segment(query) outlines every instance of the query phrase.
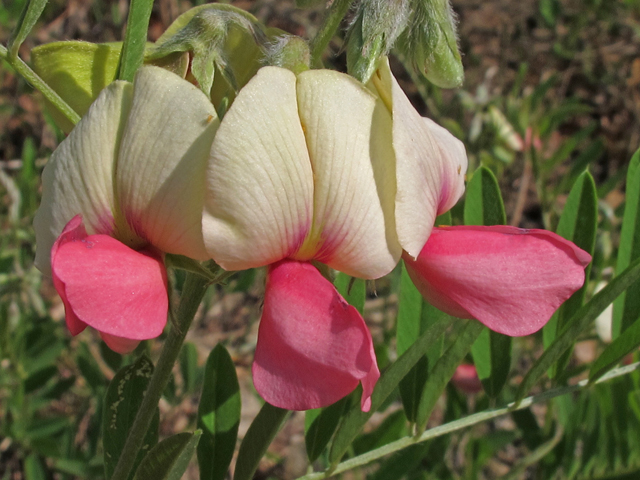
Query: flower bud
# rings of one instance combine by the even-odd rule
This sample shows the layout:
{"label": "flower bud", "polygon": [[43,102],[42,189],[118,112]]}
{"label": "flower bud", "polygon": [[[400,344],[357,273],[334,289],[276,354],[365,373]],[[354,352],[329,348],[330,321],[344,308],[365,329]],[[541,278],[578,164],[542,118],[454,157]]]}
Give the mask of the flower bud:
{"label": "flower bud", "polygon": [[403,33],[399,39],[397,47],[404,56],[411,61],[414,67],[424,75],[430,81],[441,88],[455,88],[462,84],[464,77],[463,68],[457,42],[455,15],[448,0],[412,0],[409,26]]}
{"label": "flower bud", "polygon": [[395,41],[405,28],[409,17],[409,0],[365,0],[360,3],[354,19],[349,29],[347,51],[347,64],[349,73],[365,84],[368,81],[377,67],[380,58],[388,53]]}

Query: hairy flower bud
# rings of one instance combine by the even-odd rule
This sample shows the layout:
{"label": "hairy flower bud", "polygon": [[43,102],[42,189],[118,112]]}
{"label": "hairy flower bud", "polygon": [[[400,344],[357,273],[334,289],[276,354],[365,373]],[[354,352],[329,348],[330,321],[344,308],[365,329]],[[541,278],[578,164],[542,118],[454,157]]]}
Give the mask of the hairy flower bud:
{"label": "hairy flower bud", "polygon": [[354,19],[349,29],[347,51],[347,63],[349,73],[361,81],[366,83],[378,66],[379,59],[387,54],[396,40],[405,28],[409,17],[409,0],[365,0],[360,3]]}
{"label": "hairy flower bud", "polygon": [[400,37],[397,46],[400,51],[413,65],[417,70],[423,73],[427,79],[439,87],[452,88],[460,86],[464,78],[463,68],[457,42],[455,15],[448,0],[412,0],[409,26]]}

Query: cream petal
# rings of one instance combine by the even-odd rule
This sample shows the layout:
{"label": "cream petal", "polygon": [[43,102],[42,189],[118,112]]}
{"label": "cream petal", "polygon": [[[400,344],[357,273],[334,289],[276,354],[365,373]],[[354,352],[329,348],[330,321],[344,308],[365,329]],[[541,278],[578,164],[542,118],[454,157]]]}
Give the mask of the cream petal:
{"label": "cream petal", "polygon": [[296,259],[314,258],[350,275],[367,278],[377,278],[391,271],[399,259],[402,251],[396,233],[394,214],[394,198],[396,194],[394,153],[391,144],[391,117],[383,103],[352,77],[331,70],[310,70],[299,75],[297,88],[300,117],[306,137],[314,175],[314,216],[312,232]]}
{"label": "cream petal", "polygon": [[428,238],[437,215],[446,211],[453,206],[464,192],[464,177],[467,167],[467,159],[463,144],[447,131],[430,120],[422,118],[414,108],[389,69],[388,61],[383,61],[372,80],[376,90],[392,113],[393,121],[393,145],[396,156],[397,193],[395,210],[398,236],[402,246],[413,258],[417,257]]}
{"label": "cream petal", "polygon": [[34,224],[36,235],[36,266],[44,273],[51,274],[50,253],[52,246],[67,224],[74,216],[81,214],[88,234],[111,234],[113,230],[113,211],[114,205],[113,176],[116,154],[130,108],[133,89],[131,84],[118,81],[104,89],[78,124],[54,152],[43,172],[43,195],[41,205],[35,217]]}
{"label": "cream petal", "polygon": [[116,171],[116,198],[119,209],[130,229],[162,251],[202,259],[208,258],[202,238],[201,217],[205,191],[204,178],[210,147],[218,125],[217,115],[211,103],[198,88],[174,74],[158,67],[144,67],[137,73],[134,83],[134,97],[128,124],[123,135]]}
{"label": "cream petal", "polygon": [[269,264],[291,255],[298,250],[309,230],[311,224],[313,203],[313,175],[302,128],[298,115],[298,107],[295,90],[296,78],[290,71],[274,67],[265,67],[243,88],[222,121],[212,146],[207,176],[207,191],[203,224],[204,237],[207,249],[214,260],[227,270],[238,270]]}

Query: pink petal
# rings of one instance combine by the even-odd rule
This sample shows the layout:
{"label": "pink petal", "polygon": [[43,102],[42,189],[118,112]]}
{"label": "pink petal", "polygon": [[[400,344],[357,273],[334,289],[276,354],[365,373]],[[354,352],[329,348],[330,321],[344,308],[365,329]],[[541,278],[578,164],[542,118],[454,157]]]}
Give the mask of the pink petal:
{"label": "pink petal", "polygon": [[467,394],[474,394],[482,391],[482,384],[478,376],[477,371],[475,366],[470,364],[460,364],[456,369],[451,381],[457,389]]}
{"label": "pink petal", "polygon": [[379,376],[371,336],[360,314],[341,297],[333,286],[310,263],[285,260],[271,266],[268,273],[263,312],[259,332],[253,367],[253,378],[256,389],[266,401],[281,408],[296,410],[314,409],[332,404],[352,391],[362,382],[363,388],[361,407],[363,411],[368,411],[371,404],[370,396]]}
{"label": "pink petal", "polygon": [[403,256],[409,273],[417,288],[428,301],[438,308],[452,315],[463,318],[475,318],[491,329],[510,336],[521,336],[530,334],[542,328],[558,307],[583,285],[585,277],[584,269],[591,260],[591,256],[570,242],[551,232],[543,230],[528,230],[505,226],[481,227],[464,226],[435,228],[415,262],[407,253]]}
{"label": "pink petal", "polygon": [[108,334],[100,331],[100,336],[110,349],[118,353],[123,354],[131,353],[139,345],[140,341],[138,340],[133,340]]}
{"label": "pink petal", "polygon": [[[80,216],[76,216],[67,225],[53,246],[51,255],[54,284],[65,305],[67,324],[72,334],[77,334],[88,324],[109,338],[114,337],[137,341],[156,337],[162,332],[167,320],[168,304],[166,271],[160,256],[150,251],[135,251],[108,235],[95,235],[87,236]],[[118,345],[114,350],[119,351],[132,347],[116,340],[108,341],[108,345]]]}

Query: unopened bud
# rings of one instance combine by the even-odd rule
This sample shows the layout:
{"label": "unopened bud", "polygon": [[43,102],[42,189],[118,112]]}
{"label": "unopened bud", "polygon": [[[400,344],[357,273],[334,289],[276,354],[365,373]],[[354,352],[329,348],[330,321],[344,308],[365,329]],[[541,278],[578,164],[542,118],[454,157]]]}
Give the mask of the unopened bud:
{"label": "unopened bud", "polygon": [[296,75],[310,68],[310,51],[308,43],[303,39],[299,37],[291,35],[283,35],[275,39],[266,49],[266,63],[269,65],[277,66],[291,70]]}
{"label": "unopened bud", "polygon": [[349,30],[347,42],[347,64],[349,73],[365,84],[368,81],[376,69],[380,58],[386,55],[392,47],[395,41],[405,28],[409,17],[409,0],[363,0],[360,4]]}
{"label": "unopened bud", "polygon": [[409,59],[415,68],[423,73],[427,79],[439,87],[448,88],[455,88],[462,84],[464,77],[463,68],[457,42],[456,25],[455,15],[448,0],[412,0],[409,26],[400,37],[397,47],[404,56]]}

